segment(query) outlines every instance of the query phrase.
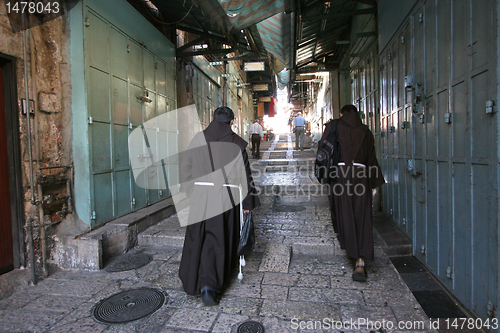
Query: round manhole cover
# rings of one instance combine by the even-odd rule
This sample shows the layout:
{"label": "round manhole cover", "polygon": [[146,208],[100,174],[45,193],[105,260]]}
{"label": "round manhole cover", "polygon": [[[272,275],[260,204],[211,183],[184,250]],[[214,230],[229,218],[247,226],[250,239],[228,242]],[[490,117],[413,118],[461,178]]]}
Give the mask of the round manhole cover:
{"label": "round manhole cover", "polygon": [[165,295],[160,291],[150,288],[140,288],[138,289],[130,290],[119,293],[103,300],[96,305],[93,310],[94,319],[100,322],[110,324],[127,323],[147,316],[158,310],[165,303]]}
{"label": "round manhole cover", "polygon": [[108,272],[118,272],[130,270],[138,268],[143,266],[151,262],[152,258],[149,254],[123,254],[115,259],[104,268]]}
{"label": "round manhole cover", "polygon": [[306,209],[306,207],[297,205],[275,205],[277,206],[273,206],[272,209],[275,212],[297,212],[302,211]]}
{"label": "round manhole cover", "polygon": [[264,333],[264,327],[259,322],[253,321],[248,321],[243,323],[238,327],[237,333]]}

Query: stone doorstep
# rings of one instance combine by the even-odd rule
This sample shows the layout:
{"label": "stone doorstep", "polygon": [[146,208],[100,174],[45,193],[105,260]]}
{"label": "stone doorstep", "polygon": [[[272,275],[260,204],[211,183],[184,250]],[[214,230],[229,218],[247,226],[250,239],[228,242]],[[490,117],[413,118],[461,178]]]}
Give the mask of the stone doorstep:
{"label": "stone doorstep", "polygon": [[168,198],[152,205],[144,208],[111,221],[96,229],[73,238],[59,239],[55,240],[55,249],[58,259],[57,265],[63,268],[72,268],[88,270],[100,270],[107,259],[126,252],[134,247],[138,244],[138,235],[150,227],[167,218],[176,213],[176,210],[172,198]]}
{"label": "stone doorstep", "polygon": [[31,283],[31,277],[29,269],[15,269],[11,271],[0,275],[0,300],[7,298],[11,295],[17,290],[28,287]]}

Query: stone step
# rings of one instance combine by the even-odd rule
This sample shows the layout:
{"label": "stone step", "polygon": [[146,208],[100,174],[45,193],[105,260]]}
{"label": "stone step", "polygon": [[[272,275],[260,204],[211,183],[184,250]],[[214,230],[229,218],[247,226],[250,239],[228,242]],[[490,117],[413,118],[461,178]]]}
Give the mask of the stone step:
{"label": "stone step", "polygon": [[185,227],[181,227],[179,221],[177,214],[174,215],[149,228],[138,235],[138,246],[152,246],[156,247],[167,246],[183,248],[185,232]]}

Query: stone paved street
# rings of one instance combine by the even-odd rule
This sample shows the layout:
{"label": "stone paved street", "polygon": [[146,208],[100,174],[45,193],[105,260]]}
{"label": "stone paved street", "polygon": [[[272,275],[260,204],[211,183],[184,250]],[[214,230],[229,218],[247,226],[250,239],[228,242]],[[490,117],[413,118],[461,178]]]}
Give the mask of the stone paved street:
{"label": "stone paved street", "polygon": [[[0,332],[237,332],[238,325],[249,320],[261,322],[267,332],[434,332],[428,326],[429,320],[383,250],[385,243],[375,231],[375,260],[368,265],[368,279],[367,283],[353,282],[351,277],[353,266],[339,247],[331,224],[327,198],[311,177],[314,149],[299,151],[293,149],[293,136],[279,134],[274,142],[264,142],[261,147],[263,154],[260,160],[251,160],[255,181],[261,191],[262,206],[254,211],[257,241],[254,252],[246,258],[243,281],[237,281],[237,270],[231,283],[224,292],[219,306],[204,307],[200,298],[187,295],[182,289],[178,274],[184,231],[179,225],[175,215],[151,227],[140,234],[138,246],[128,253],[144,253],[152,256],[152,261],[139,268],[122,272],[57,270],[36,285],[23,288],[0,302]],[[165,295],[165,304],[151,315],[125,324],[102,324],[93,318],[93,308],[98,302],[119,292],[141,287],[155,288]],[[366,319],[372,323],[368,327],[361,325]],[[331,326],[345,322],[345,327]],[[415,329],[422,322],[426,326]]]}

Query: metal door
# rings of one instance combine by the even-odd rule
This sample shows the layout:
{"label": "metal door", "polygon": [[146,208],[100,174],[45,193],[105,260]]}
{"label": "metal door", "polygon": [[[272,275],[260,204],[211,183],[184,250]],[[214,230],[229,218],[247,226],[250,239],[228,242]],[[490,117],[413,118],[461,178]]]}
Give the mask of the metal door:
{"label": "metal door", "polygon": [[0,66],[0,210],[2,213],[0,217],[0,274],[2,274],[13,269],[14,269],[12,224],[11,215],[11,201],[10,194],[8,156],[6,129],[5,101],[4,94],[3,70]]}
{"label": "metal door", "polygon": [[382,118],[382,128],[387,127],[388,133],[382,145],[389,184],[385,185],[388,193],[384,197],[384,210],[413,241],[413,252],[467,308],[483,318],[493,316],[498,305],[498,222],[496,214],[498,208],[497,139],[498,132],[497,113],[488,113],[488,107],[497,96],[496,59],[496,8],[494,2],[436,0],[428,0],[420,3],[395,35],[391,43],[381,54]]}
{"label": "metal door", "polygon": [[[205,74],[199,69],[193,66],[193,94],[199,117],[201,128],[206,128],[212,119],[213,113],[218,106],[219,108],[219,86],[215,83]],[[237,111],[237,108],[232,111]]]}
{"label": "metal door", "polygon": [[[159,184],[148,183],[159,181],[155,173],[160,173],[165,176],[170,173],[175,176],[178,171],[178,163],[175,158],[170,161],[162,160],[154,172],[141,174],[137,180],[133,177],[128,149],[128,136],[134,129],[141,127],[143,123],[176,108],[175,93],[175,72],[171,64],[147,50],[143,45],[128,36],[89,8],[86,13],[85,45],[86,53],[87,91],[89,122],[91,166],[91,180],[92,228],[110,220],[141,208],[170,196],[168,188],[160,188]],[[170,133],[163,129],[158,128],[155,136],[147,139],[162,141],[160,145],[155,142],[148,142],[151,147],[168,148],[173,149],[177,144],[177,131],[175,125]],[[158,152],[151,152],[150,147],[145,146],[141,158],[151,158],[151,153],[156,157]],[[136,184],[148,184],[145,188]],[[172,119],[176,124],[177,119]]]}

